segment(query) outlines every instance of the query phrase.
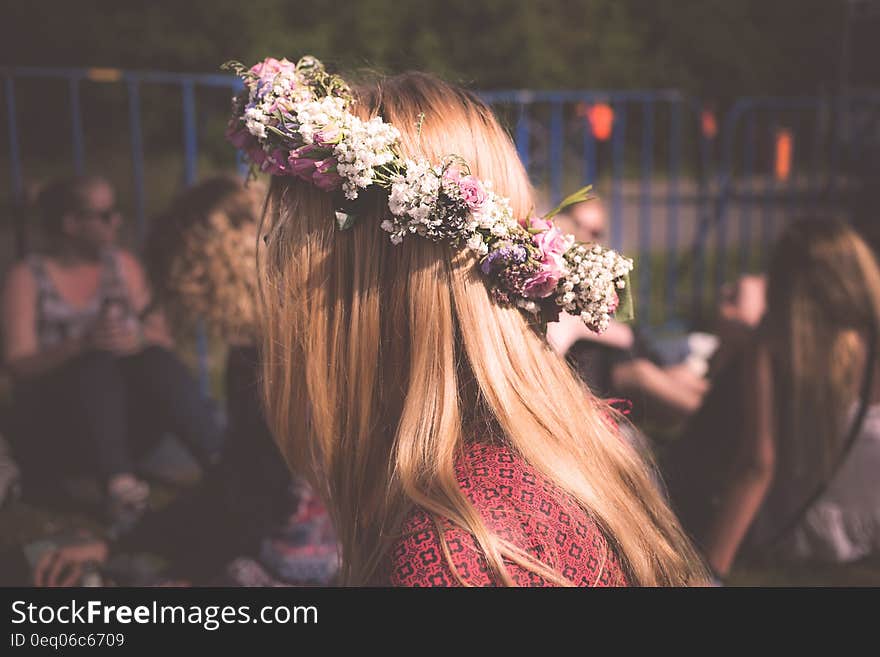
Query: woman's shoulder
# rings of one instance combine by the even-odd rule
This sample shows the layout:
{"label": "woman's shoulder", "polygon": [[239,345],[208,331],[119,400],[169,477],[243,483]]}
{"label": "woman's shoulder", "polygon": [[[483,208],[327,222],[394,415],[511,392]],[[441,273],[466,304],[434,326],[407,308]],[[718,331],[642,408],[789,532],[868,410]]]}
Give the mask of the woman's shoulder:
{"label": "woman's shoulder", "polygon": [[36,289],[37,279],[35,272],[35,268],[41,262],[36,255],[32,255],[13,263],[6,272],[4,278],[4,289],[7,296],[26,293],[30,294]]}
{"label": "woman's shoulder", "polygon": [[[508,447],[495,444],[473,444],[456,460],[456,473],[460,488],[478,512],[489,531],[521,548],[536,559],[552,567],[575,585],[586,586],[623,585],[625,581],[617,556],[596,524],[582,509]],[[438,518],[418,507],[409,515],[389,556],[388,573],[391,584],[406,586],[454,586],[463,583],[480,586],[495,585],[494,578],[473,535],[445,518]],[[516,583],[522,586],[549,586],[542,576],[508,562],[508,570]]]}
{"label": "woman's shoulder", "polygon": [[115,245],[105,249],[102,253],[105,262],[110,263],[121,272],[124,277],[142,276],[142,265],[140,260],[136,254],[129,250],[120,246]]}

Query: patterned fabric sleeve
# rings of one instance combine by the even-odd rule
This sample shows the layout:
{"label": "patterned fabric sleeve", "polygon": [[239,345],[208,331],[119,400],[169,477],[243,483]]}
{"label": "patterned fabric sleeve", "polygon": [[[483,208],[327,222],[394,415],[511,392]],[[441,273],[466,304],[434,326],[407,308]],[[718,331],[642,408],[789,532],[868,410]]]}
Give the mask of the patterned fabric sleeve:
{"label": "patterned fabric sleeve", "polygon": [[[627,584],[617,556],[595,523],[578,507],[574,506],[556,489],[539,478],[534,471],[504,448],[481,446],[469,451],[457,471],[461,488],[480,513],[489,530],[525,550],[531,555],[551,567],[577,586],[622,586]],[[405,524],[401,537],[393,547],[387,565],[387,579],[392,586],[459,586],[463,583],[474,586],[496,586],[497,582],[473,536],[446,519],[435,520],[423,509],[416,509]],[[518,586],[552,586],[543,577],[512,562],[506,562],[507,570]],[[443,551],[437,521],[442,529],[452,563],[451,567]]]}

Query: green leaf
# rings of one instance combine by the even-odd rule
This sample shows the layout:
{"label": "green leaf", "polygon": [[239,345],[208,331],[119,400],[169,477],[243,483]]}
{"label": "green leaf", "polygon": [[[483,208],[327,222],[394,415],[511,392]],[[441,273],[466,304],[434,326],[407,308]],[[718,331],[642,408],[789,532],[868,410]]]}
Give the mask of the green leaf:
{"label": "green leaf", "polygon": [[280,130],[273,126],[267,125],[266,128],[267,130],[280,136],[285,139],[291,139],[291,135],[288,134]]}
{"label": "green leaf", "polygon": [[221,70],[230,71],[234,73],[239,77],[244,77],[248,69],[241,63],[235,60],[231,60],[226,62],[225,62],[220,66]]}
{"label": "green leaf", "polygon": [[336,211],[335,216],[336,216],[336,220],[339,230],[348,230],[356,223],[357,216],[353,214],[340,211]]}
{"label": "green leaf", "polygon": [[595,198],[591,193],[592,185],[588,185],[578,190],[564,199],[559,205],[550,212],[544,216],[544,219],[550,219],[566,209],[567,208],[578,203],[590,200]]}
{"label": "green leaf", "polygon": [[614,315],[614,319],[623,322],[628,322],[634,320],[634,304],[631,284],[629,274],[622,276],[625,283],[625,287],[617,290],[619,301],[618,307]]}

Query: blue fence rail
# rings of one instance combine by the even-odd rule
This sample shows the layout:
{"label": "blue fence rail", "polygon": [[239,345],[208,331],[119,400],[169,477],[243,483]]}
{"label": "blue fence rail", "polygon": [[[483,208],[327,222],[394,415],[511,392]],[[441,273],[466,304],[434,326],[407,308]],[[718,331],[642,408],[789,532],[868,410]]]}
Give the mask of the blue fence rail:
{"label": "blue fence rail", "polygon": [[[636,91],[499,91],[480,94],[508,125],[521,158],[547,208],[577,186],[593,183],[608,209],[610,245],[637,257],[638,314],[644,322],[663,323],[687,313],[699,314],[715,289],[727,279],[759,263],[775,234],[783,211],[834,198],[846,178],[840,174],[844,146],[853,142],[855,135],[841,135],[838,126],[853,123],[842,116],[860,107],[871,116],[878,115],[880,97],[863,95],[844,104],[818,98],[739,99],[718,122],[717,135],[706,129],[703,104],[674,90]],[[83,172],[90,168],[82,103],[87,84],[117,85],[125,90],[128,138],[131,155],[132,207],[137,241],[146,234],[148,198],[142,93],[157,86],[173,87],[180,96],[182,184],[191,185],[199,178],[199,133],[204,117],[196,98],[204,88],[233,93],[241,83],[230,75],[88,69],[3,67],[10,196],[15,205],[24,202],[25,180],[17,86],[35,78],[67,88],[68,117],[56,115],[55,119],[68,122],[72,171]],[[780,130],[788,130],[794,149],[789,175],[782,182],[774,168],[774,144]],[[599,104],[613,113],[608,135],[599,134],[586,115]],[[203,332],[198,347],[203,388],[207,390],[207,348]],[[230,149],[230,166],[242,170],[241,159],[233,160]]]}
{"label": "blue fence rail", "polygon": [[[127,93],[134,202],[135,234],[139,244],[145,239],[147,226],[146,211],[145,161],[142,131],[141,90],[144,85],[155,84],[174,85],[180,88],[183,120],[182,151],[184,166],[183,185],[193,185],[198,179],[198,157],[196,87],[217,87],[229,90],[230,95],[242,87],[240,80],[229,75],[209,74],[196,75],[148,71],[138,72],[109,69],[19,68],[3,70],[9,145],[9,164],[13,204],[19,205],[23,202],[24,188],[23,164],[20,143],[15,90],[16,79],[39,78],[66,81],[69,91],[70,124],[73,159],[71,168],[79,174],[87,170],[85,143],[82,115],[81,86],[84,81],[125,85]],[[204,330],[198,330],[196,342],[200,386],[204,394],[208,394],[210,384],[208,374],[208,341]],[[240,160],[237,168],[243,169]]]}
{"label": "blue fence rail", "polygon": [[[636,256],[643,263],[653,262],[659,253],[680,254],[682,245],[681,214],[685,197],[691,226],[701,214],[707,192],[705,160],[710,140],[699,132],[700,106],[677,91],[590,91],[483,93],[484,99],[498,109],[512,104],[513,134],[521,158],[535,183],[546,193],[546,207],[554,204],[570,190],[582,184],[593,184],[607,206],[610,226],[608,238],[610,245]],[[675,257],[667,257],[663,267],[647,266],[638,268],[638,312],[642,317],[672,316],[681,305],[679,260]],[[611,133],[599,138],[580,110],[601,104],[612,110]],[[691,183],[684,194],[680,183],[684,177]],[[664,285],[651,285],[656,276],[662,277]]]}

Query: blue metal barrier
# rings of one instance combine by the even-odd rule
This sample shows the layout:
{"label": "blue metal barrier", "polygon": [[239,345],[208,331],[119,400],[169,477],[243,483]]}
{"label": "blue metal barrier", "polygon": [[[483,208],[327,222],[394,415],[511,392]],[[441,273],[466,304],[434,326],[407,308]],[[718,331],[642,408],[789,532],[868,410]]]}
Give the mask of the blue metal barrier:
{"label": "blue metal barrier", "polygon": [[[610,245],[637,257],[637,314],[642,322],[662,323],[683,315],[685,301],[698,316],[708,295],[735,272],[747,271],[775,236],[777,209],[793,207],[824,182],[825,192],[839,185],[836,174],[844,155],[818,119],[828,104],[816,98],[740,99],[725,114],[717,140],[703,134],[699,123],[702,104],[675,91],[498,91],[479,94],[507,120],[521,159],[548,208],[577,186],[592,183],[608,202]],[[172,85],[181,91],[183,184],[192,185],[198,178],[200,111],[196,94],[201,88],[240,89],[240,80],[226,74],[191,74],[107,69],[3,68],[11,196],[16,205],[23,202],[24,182],[15,80],[40,77],[68,85],[72,170],[79,172],[89,169],[81,101],[85,83],[122,84],[126,93],[132,168],[135,233],[139,241],[145,237],[147,199],[141,92],[149,85]],[[767,164],[772,132],[779,126],[791,130],[794,139],[796,175],[801,178],[808,160],[813,163],[806,188],[792,179],[778,184]],[[607,140],[598,140],[582,110],[603,103],[613,109],[613,123]],[[207,392],[207,342],[202,331],[198,343],[202,387]],[[243,172],[243,161],[238,155],[235,166]],[[865,101],[880,107],[880,99],[870,98]],[[731,229],[736,228],[736,242],[731,241]],[[709,257],[714,257],[714,267],[707,267]]]}
{"label": "blue metal barrier", "polygon": [[[73,158],[72,169],[80,174],[87,170],[87,161],[81,104],[81,85],[83,81],[124,84],[127,90],[129,126],[134,196],[135,235],[140,244],[146,236],[146,200],[144,154],[140,90],[144,84],[169,84],[179,86],[181,91],[183,122],[184,185],[193,185],[198,179],[197,163],[198,159],[196,89],[200,87],[213,87],[228,88],[231,94],[241,86],[239,79],[226,75],[197,75],[146,71],[140,72],[111,69],[82,69],[17,67],[3,70],[9,140],[9,164],[12,183],[12,201],[17,206],[23,202],[24,187],[15,93],[15,80],[22,78],[44,78],[67,81],[69,91],[71,135]],[[208,342],[206,333],[202,327],[197,332],[197,356],[200,388],[205,396],[209,394]]]}
{"label": "blue metal barrier", "polygon": [[[683,274],[679,254],[681,247],[680,215],[683,201],[680,186],[685,165],[693,176],[701,170],[703,159],[698,148],[698,105],[677,91],[523,91],[485,92],[480,95],[502,115],[512,115],[512,132],[520,158],[538,188],[546,192],[546,206],[552,206],[579,184],[593,184],[607,201],[610,245],[636,256],[641,263],[637,268],[637,316],[663,322],[680,313],[682,298],[679,286]],[[580,107],[588,108],[598,103],[607,104],[613,110],[613,125],[605,144],[596,138],[586,117],[580,118],[576,111]],[[705,187],[701,184],[688,194],[690,216],[696,216]],[[665,191],[659,191],[654,179],[658,173],[666,180]],[[570,167],[580,167],[581,178],[567,174]],[[665,231],[658,226],[658,215],[665,215]],[[662,145],[668,155],[659,161],[658,149]],[[652,285],[652,278],[666,278],[662,285]],[[656,266],[665,253],[663,268]]]}
{"label": "blue metal barrier", "polygon": [[[719,163],[717,212],[715,218],[716,285],[729,280],[753,267],[758,259],[765,260],[770,246],[781,228],[780,218],[787,220],[798,216],[801,211],[819,206],[841,207],[844,180],[841,175],[842,141],[837,131],[844,121],[830,121],[831,100],[812,97],[770,98],[744,98],[736,101],[726,115],[722,130],[722,150]],[[790,136],[790,162],[788,171],[776,172],[776,142],[782,129]],[[738,257],[733,271],[728,257],[730,232],[734,229],[738,231]],[[755,218],[760,221],[759,240],[755,243]],[[705,241],[700,248],[709,248]]]}

